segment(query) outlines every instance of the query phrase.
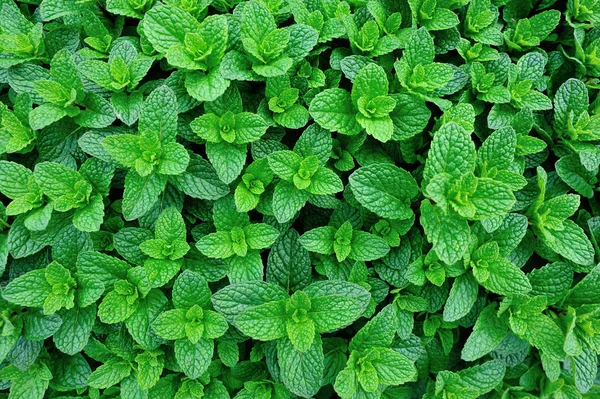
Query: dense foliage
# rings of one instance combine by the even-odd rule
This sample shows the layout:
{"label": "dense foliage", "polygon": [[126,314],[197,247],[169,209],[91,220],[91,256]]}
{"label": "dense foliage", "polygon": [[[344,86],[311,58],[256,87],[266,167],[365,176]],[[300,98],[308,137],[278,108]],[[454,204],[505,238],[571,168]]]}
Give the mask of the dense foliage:
{"label": "dense foliage", "polygon": [[335,398],[350,399],[600,398],[600,380],[596,379],[600,349],[600,199],[598,193],[600,151],[600,0],[0,0],[0,398],[245,399]]}

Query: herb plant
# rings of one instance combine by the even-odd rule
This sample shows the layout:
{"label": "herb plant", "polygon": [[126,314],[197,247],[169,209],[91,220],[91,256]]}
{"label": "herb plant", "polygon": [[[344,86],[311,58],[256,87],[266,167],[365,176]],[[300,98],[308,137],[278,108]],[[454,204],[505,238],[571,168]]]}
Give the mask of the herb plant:
{"label": "herb plant", "polygon": [[0,0],[0,399],[291,399],[295,398],[390,399],[600,399],[600,181],[600,0]]}

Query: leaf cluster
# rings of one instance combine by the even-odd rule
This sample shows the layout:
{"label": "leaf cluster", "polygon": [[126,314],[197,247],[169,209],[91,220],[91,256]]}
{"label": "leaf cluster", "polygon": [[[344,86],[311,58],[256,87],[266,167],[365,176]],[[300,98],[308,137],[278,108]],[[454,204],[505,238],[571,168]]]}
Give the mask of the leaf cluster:
{"label": "leaf cluster", "polygon": [[329,399],[600,399],[598,364],[600,349],[600,0],[0,0],[0,399]]}

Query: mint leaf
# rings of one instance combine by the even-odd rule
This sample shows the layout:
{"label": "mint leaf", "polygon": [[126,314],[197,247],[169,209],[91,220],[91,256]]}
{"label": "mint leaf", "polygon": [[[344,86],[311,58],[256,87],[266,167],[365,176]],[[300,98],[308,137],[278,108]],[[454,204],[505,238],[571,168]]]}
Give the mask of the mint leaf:
{"label": "mint leaf", "polygon": [[7,300],[16,304],[23,306],[39,307],[43,306],[46,297],[51,293],[52,287],[46,280],[45,274],[45,270],[35,270],[17,278],[10,282],[3,291],[3,297]]}
{"label": "mint leaf", "polygon": [[355,135],[359,133],[361,128],[355,117],[356,113],[352,103],[350,93],[342,89],[329,89],[320,93],[311,101],[309,111],[311,115],[318,124],[325,129],[347,135]]}
{"label": "mint leaf", "polygon": [[357,200],[364,206],[381,217],[393,219],[406,219],[412,216],[413,213],[410,207],[410,200],[419,192],[415,181],[410,174],[400,168],[387,164],[383,164],[377,165],[372,165],[363,167],[355,171],[350,177],[350,185]]}
{"label": "mint leaf", "polygon": [[[446,173],[454,177],[458,177],[473,170],[475,166],[476,155],[474,145],[468,132],[456,123],[447,123],[435,134],[423,173],[424,182],[428,182],[434,176],[441,173]],[[423,188],[427,189],[426,183]]]}
{"label": "mint leaf", "polygon": [[324,371],[324,357],[322,343],[320,339],[316,339],[308,350],[304,352],[298,352],[290,342],[290,341],[284,338],[277,341],[278,363],[281,373],[281,379],[291,392],[302,397],[311,397],[319,390],[322,376]]}
{"label": "mint leaf", "polygon": [[125,190],[123,196],[123,210],[126,219],[133,220],[145,215],[154,205],[167,182],[166,176],[157,174],[153,174],[143,177],[132,171],[127,174],[125,182]]}
{"label": "mint leaf", "polygon": [[455,321],[467,315],[477,299],[478,293],[478,287],[476,281],[468,275],[461,275],[456,278],[450,291],[449,296],[444,308],[443,315],[444,320],[450,322]]}
{"label": "mint leaf", "polygon": [[508,320],[504,317],[499,317],[496,315],[497,311],[493,306],[488,306],[482,311],[478,317],[472,333],[468,338],[461,352],[461,357],[467,361],[472,361],[482,357],[497,347],[507,334],[508,328]]}

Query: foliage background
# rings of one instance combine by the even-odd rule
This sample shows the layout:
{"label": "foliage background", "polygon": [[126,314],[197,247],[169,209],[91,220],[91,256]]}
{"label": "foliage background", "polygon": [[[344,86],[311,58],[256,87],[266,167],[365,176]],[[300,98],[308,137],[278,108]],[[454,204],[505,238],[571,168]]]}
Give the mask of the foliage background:
{"label": "foliage background", "polygon": [[600,207],[598,201],[599,142],[600,4],[597,0],[68,0],[0,0],[0,396],[12,399],[61,398],[349,398],[598,398],[597,362],[600,351]]}

